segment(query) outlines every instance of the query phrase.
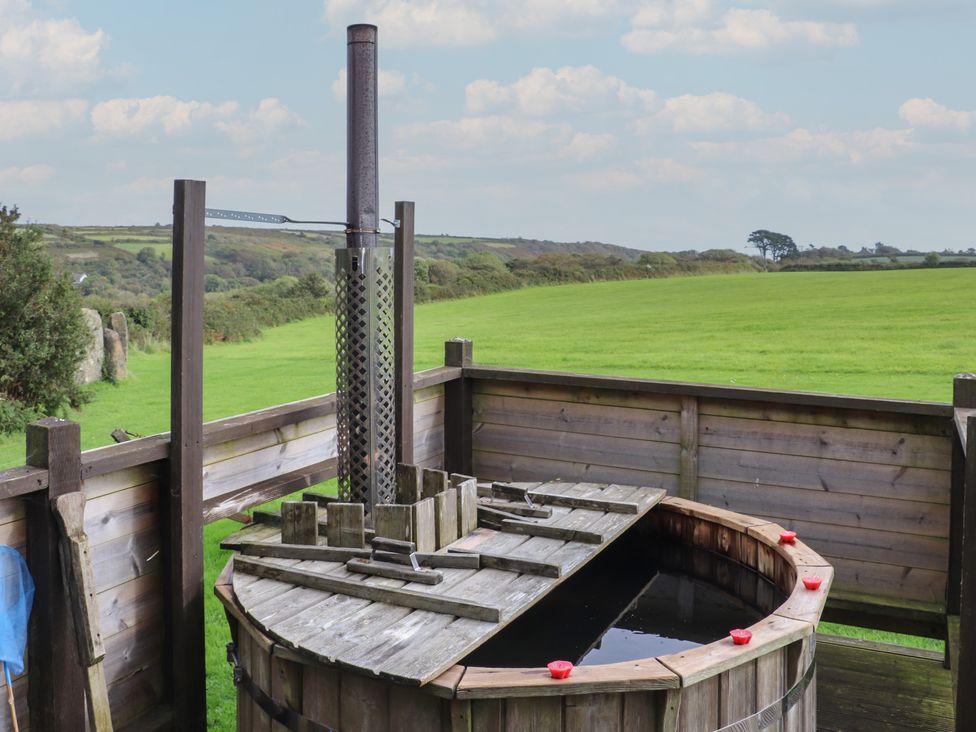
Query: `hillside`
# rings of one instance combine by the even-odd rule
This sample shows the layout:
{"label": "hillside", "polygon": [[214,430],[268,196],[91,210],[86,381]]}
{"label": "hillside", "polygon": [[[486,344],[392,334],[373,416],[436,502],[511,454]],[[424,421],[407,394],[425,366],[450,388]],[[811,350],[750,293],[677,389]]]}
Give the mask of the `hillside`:
{"label": "hillside", "polygon": [[[80,281],[83,293],[110,296],[154,296],[167,291],[172,232],[170,226],[118,227],[66,227],[46,224],[41,226],[49,253]],[[205,249],[209,291],[223,291],[270,281],[283,276],[300,277],[314,270],[331,280],[333,249],[344,245],[344,234],[334,231],[207,226]],[[555,242],[516,238],[502,239],[440,235],[417,235],[416,254],[419,259],[458,261],[471,254],[489,253],[506,262],[516,259],[530,259],[546,253],[574,254],[593,254],[615,257],[626,262],[636,261],[641,251],[597,242]],[[393,246],[393,234],[382,234],[381,245]]]}

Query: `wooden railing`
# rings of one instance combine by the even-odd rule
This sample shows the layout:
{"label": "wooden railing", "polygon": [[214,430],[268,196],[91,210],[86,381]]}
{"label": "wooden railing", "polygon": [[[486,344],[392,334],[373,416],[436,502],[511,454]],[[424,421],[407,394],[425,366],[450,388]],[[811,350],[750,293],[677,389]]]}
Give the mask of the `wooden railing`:
{"label": "wooden railing", "polygon": [[[947,660],[962,679],[973,679],[973,655],[957,651],[972,646],[974,591],[974,541],[966,541],[963,525],[976,525],[972,501],[966,502],[966,481],[976,486],[976,418],[961,410],[976,409],[976,380],[957,380],[955,405],[760,390],[480,366],[472,363],[470,343],[449,342],[445,366],[415,375],[414,460],[497,480],[591,480],[662,486],[673,494],[767,518],[791,527],[834,564],[837,572],[826,615],[845,622],[948,639]],[[116,726],[140,729],[169,726],[171,648],[166,639],[168,518],[162,508],[169,476],[170,436],[163,434],[81,453],[75,439],[58,443],[32,465],[0,473],[0,541],[25,550],[35,530],[44,536],[47,514],[43,510],[50,492],[70,489],[72,478],[88,498],[85,525],[91,541],[106,656],[106,673]],[[335,476],[335,399],[327,395],[207,423],[203,428],[202,525]],[[891,659],[891,648],[846,642],[824,645],[823,663],[849,684],[863,659]],[[65,625],[47,639],[33,634],[30,677],[50,679],[48,667],[69,681],[73,666],[63,652]],[[42,561],[40,549],[28,553],[50,603],[58,602],[57,565]],[[931,654],[905,651],[899,663],[935,676],[943,664]],[[36,696],[29,703],[33,729],[54,729],[41,702]],[[834,687],[822,681],[820,698],[829,719]],[[28,709],[27,677],[13,683],[21,707]],[[962,694],[957,707],[964,714],[970,695]],[[78,692],[66,681],[62,700]]]}

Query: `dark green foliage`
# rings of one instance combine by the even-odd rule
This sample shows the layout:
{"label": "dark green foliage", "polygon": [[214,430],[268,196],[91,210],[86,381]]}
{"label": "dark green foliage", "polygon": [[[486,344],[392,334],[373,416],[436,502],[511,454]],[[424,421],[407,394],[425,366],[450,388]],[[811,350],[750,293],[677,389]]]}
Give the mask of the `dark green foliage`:
{"label": "dark green foliage", "polygon": [[87,395],[75,381],[76,370],[86,351],[88,332],[82,319],[80,299],[68,276],[54,271],[51,260],[40,244],[42,236],[38,229],[15,227],[19,212],[0,205],[0,348],[0,433],[19,430],[34,417],[61,413],[68,407],[76,408],[87,400]]}
{"label": "dark green foliage", "polygon": [[787,235],[765,230],[755,230],[749,236],[747,241],[760,252],[764,260],[770,255],[775,263],[786,258],[798,256],[798,249],[792,238]]}

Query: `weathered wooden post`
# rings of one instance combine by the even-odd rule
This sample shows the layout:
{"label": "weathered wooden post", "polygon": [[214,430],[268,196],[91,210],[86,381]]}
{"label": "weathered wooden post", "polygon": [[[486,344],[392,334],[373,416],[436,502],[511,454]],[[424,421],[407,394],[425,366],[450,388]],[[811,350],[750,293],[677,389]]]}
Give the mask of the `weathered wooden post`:
{"label": "weathered wooden post", "polygon": [[951,659],[955,674],[955,730],[961,732],[976,729],[976,697],[972,693],[976,686],[976,374],[960,374],[954,380],[953,400],[954,418],[958,438],[954,445],[952,494],[951,498],[950,555],[959,557],[954,564],[950,563],[948,609],[949,614],[958,613],[959,638],[955,658]]}
{"label": "weathered wooden post", "polygon": [[51,501],[61,495],[79,491],[81,487],[80,428],[77,423],[52,417],[29,424],[26,433],[27,448],[26,465],[48,469],[48,490],[34,493],[26,499],[27,529],[27,559],[35,584],[35,596],[29,624],[28,663],[30,674],[28,697],[31,729],[37,732],[59,732],[63,730],[84,730],[86,723],[85,680],[78,658],[71,610],[59,555],[59,533],[51,507]]}
{"label": "weathered wooden post", "polygon": [[[459,378],[445,383],[445,421],[444,428],[445,468],[448,473],[472,475],[473,417],[473,392],[471,382],[462,374]],[[463,368],[473,363],[473,343],[460,337],[445,342],[445,365]]]}
{"label": "weathered wooden post", "polygon": [[337,445],[339,494],[343,500],[363,502],[368,516],[375,505],[393,502],[395,489],[396,441],[393,250],[378,245],[377,94],[376,26],[354,25],[348,27],[347,82],[347,215],[346,248],[336,250]]}
{"label": "weathered wooden post", "polygon": [[414,404],[413,393],[413,318],[415,273],[414,268],[414,202],[398,201],[395,205],[395,218],[397,223],[394,251],[394,311],[396,366],[395,372],[396,410],[396,452],[395,459],[397,463],[412,464],[414,460],[413,439]]}
{"label": "weathered wooden post", "polygon": [[202,454],[204,231],[205,182],[177,179],[174,189],[171,362],[171,431],[168,493],[161,502],[166,529],[164,536],[167,565],[167,605],[169,669],[176,728],[197,731],[206,728],[206,698],[204,642]]}

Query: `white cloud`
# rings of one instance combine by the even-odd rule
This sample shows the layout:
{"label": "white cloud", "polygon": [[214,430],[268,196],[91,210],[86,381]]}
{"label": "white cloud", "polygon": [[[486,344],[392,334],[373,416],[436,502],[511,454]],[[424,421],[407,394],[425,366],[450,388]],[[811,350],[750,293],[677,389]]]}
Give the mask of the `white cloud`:
{"label": "white cloud", "polygon": [[929,98],[913,98],[908,100],[899,107],[899,117],[908,124],[914,127],[952,128],[966,131],[976,120],[976,111],[961,111],[953,110]]}
{"label": "white cloud", "polygon": [[369,22],[380,26],[380,40],[384,47],[441,46],[472,46],[485,44],[514,33],[541,32],[547,35],[557,34],[584,35],[590,32],[595,21],[614,18],[624,6],[633,4],[631,0],[365,0],[324,0],[325,17],[332,28],[342,28],[350,23]]}
{"label": "white cloud", "polygon": [[45,181],[51,178],[54,174],[54,168],[46,164],[37,164],[24,167],[8,167],[0,170],[0,183],[9,184],[17,184],[34,185]]}
{"label": "white cloud", "polygon": [[645,158],[637,162],[636,166],[645,178],[661,183],[688,183],[701,180],[705,177],[701,171],[671,158]]}
{"label": "white cloud", "polygon": [[855,45],[858,39],[857,28],[853,23],[841,23],[806,20],[786,20],[766,9],[731,8],[719,16],[709,0],[663,0],[646,4],[632,18],[632,30],[623,36],[622,43],[627,49],[637,53],[652,53],[727,54],[765,51],[777,48],[818,47],[846,47]]}
{"label": "white cloud", "polygon": [[103,72],[99,56],[107,44],[108,38],[103,30],[86,31],[75,18],[42,18],[26,1],[0,2],[0,76],[6,80],[4,86],[15,91],[26,89],[63,89],[98,78]]}
{"label": "white cloud", "polygon": [[135,135],[146,132],[154,132],[161,128],[165,134],[171,135],[187,131],[196,121],[227,118],[236,113],[239,104],[231,101],[217,104],[192,100],[182,100],[169,96],[156,96],[145,98],[114,99],[96,104],[91,113],[92,124],[97,132],[118,135]]}
{"label": "white cloud", "polygon": [[0,141],[10,140],[32,136],[48,134],[70,124],[84,119],[88,106],[86,101],[79,99],[71,99],[60,101],[18,101],[0,102]]}
{"label": "white cloud", "polygon": [[913,146],[912,129],[891,129],[879,128],[849,132],[815,131],[799,128],[781,136],[745,142],[693,142],[690,146],[705,157],[767,163],[791,163],[810,160],[830,160],[854,163],[860,163],[870,159],[886,158]]}
{"label": "white cloud", "polygon": [[562,153],[579,161],[590,159],[599,155],[615,146],[617,139],[613,134],[606,133],[600,134],[577,132],[570,139]]}
{"label": "white cloud", "polygon": [[427,138],[441,145],[447,144],[457,148],[473,150],[497,150],[500,146],[532,140],[562,143],[569,137],[569,130],[567,125],[554,125],[538,120],[527,120],[511,116],[498,115],[479,117],[464,117],[457,120],[443,120],[409,125],[400,129],[397,134],[402,138]]}
{"label": "white cloud", "polygon": [[[403,93],[406,88],[407,80],[402,71],[378,69],[377,94],[381,97],[392,97]],[[337,79],[332,82],[331,89],[334,96],[338,101],[344,101],[346,97],[347,85],[347,71],[345,67],[339,71]]]}
{"label": "white cloud", "polygon": [[489,80],[477,80],[467,85],[465,92],[468,111],[478,113],[501,106],[514,105],[524,114],[542,116],[559,113],[601,110],[623,106],[646,111],[653,107],[656,97],[652,90],[635,87],[614,76],[606,74],[591,65],[574,67],[567,66],[554,70],[547,67],[534,68],[530,73],[509,85]]}
{"label": "white cloud", "polygon": [[753,131],[773,129],[789,124],[789,117],[782,113],[766,113],[756,103],[725,92],[717,92],[704,95],[683,95],[665,100],[662,110],[652,117],[641,121],[637,128],[643,130],[656,125],[665,125],[680,133],[693,133],[727,131]]}
{"label": "white cloud", "polygon": [[236,143],[244,143],[268,137],[282,128],[296,124],[303,124],[302,120],[288,109],[281,101],[272,97],[260,101],[257,108],[249,113],[245,119],[238,119],[226,121],[218,120],[215,124],[216,128],[227,134]]}

